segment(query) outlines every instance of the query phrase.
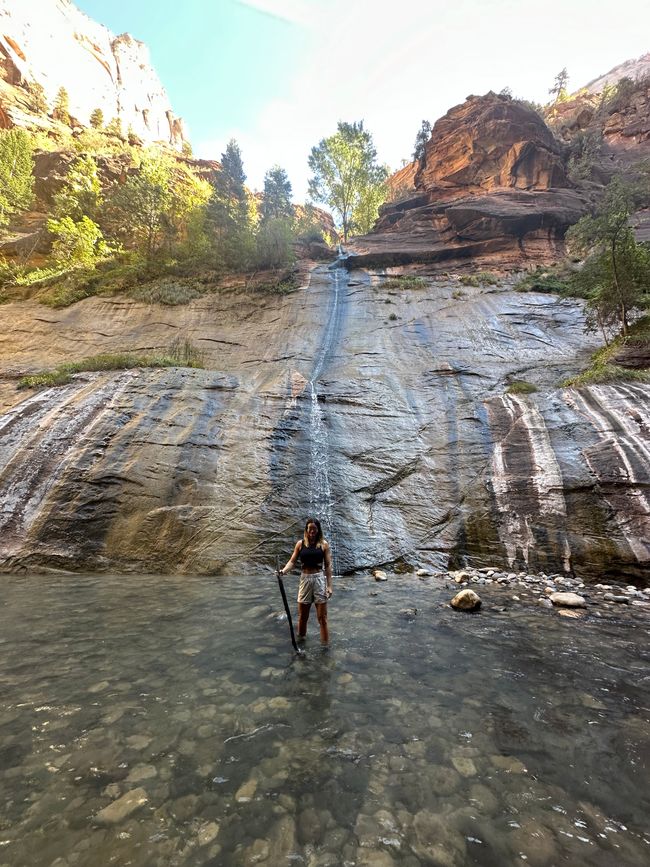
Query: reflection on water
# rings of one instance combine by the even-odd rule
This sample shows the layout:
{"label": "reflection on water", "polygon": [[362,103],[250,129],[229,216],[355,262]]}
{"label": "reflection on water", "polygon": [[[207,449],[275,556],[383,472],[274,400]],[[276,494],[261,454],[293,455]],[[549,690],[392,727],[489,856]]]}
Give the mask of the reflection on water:
{"label": "reflection on water", "polygon": [[366,579],[340,581],[331,608],[332,647],[320,649],[314,620],[304,657],[292,652],[275,580],[271,573],[254,579],[55,577],[3,578],[0,735],[0,866],[85,865],[332,865],[552,865],[647,865],[648,761],[650,739],[645,620],[630,611],[627,622],[566,620],[547,610],[503,609],[495,597],[479,615],[457,614],[442,604],[451,594],[432,579],[397,578],[379,587]]}

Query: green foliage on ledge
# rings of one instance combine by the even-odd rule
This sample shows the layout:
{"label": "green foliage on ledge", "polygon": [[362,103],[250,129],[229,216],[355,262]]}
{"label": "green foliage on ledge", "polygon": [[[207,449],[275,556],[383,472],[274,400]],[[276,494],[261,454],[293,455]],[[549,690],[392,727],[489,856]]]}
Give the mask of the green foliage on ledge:
{"label": "green foliage on ledge", "polygon": [[166,353],[155,354],[117,353],[101,354],[73,362],[67,362],[50,371],[44,371],[21,378],[17,387],[23,389],[46,388],[65,385],[71,381],[73,375],[77,373],[122,370],[140,368],[152,368],[181,367],[200,368],[204,366],[202,353],[189,341],[176,340]]}
{"label": "green foliage on ledge", "polygon": [[537,388],[534,384],[521,380],[515,380],[508,384],[506,391],[510,394],[530,394],[536,392]]}
{"label": "green foliage on ledge", "polygon": [[650,368],[628,368],[616,363],[616,358],[624,348],[632,346],[647,347],[650,356],[650,316],[644,316],[631,325],[627,336],[621,335],[608,345],[603,347],[592,355],[590,366],[584,371],[576,376],[561,382],[561,387],[577,387],[585,385],[614,383],[619,382],[650,382]]}
{"label": "green foliage on ledge", "polygon": [[424,278],[410,275],[399,275],[389,277],[383,282],[381,288],[386,289],[415,290],[423,289],[427,287],[427,283]]}

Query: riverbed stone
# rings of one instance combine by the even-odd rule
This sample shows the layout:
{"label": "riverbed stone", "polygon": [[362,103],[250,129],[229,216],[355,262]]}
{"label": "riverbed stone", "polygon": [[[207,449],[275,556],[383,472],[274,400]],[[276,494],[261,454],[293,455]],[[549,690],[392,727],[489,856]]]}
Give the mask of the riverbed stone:
{"label": "riverbed stone", "polygon": [[416,838],[412,846],[414,853],[428,864],[432,863],[438,867],[460,867],[465,863],[466,845],[463,835],[448,826],[443,817],[426,810],[422,810],[415,815],[413,826]]}
{"label": "riverbed stone", "polygon": [[481,605],[481,598],[472,590],[466,589],[459,592],[450,602],[451,607],[457,610],[468,611],[474,611],[479,609]]}
{"label": "riverbed stone", "polygon": [[113,825],[122,821],[148,802],[148,796],[146,792],[143,788],[136,788],[128,792],[99,811],[95,816],[95,821],[100,824],[107,825]]}
{"label": "riverbed stone", "polygon": [[472,759],[464,756],[458,756],[454,755],[451,759],[453,765],[460,775],[467,778],[477,775],[477,769]]}
{"label": "riverbed stone", "polygon": [[572,592],[556,592],[551,594],[549,598],[554,605],[559,607],[576,608],[585,608],[587,603],[584,597]]}
{"label": "riverbed stone", "polygon": [[157,775],[157,770],[153,765],[145,764],[136,765],[131,771],[127,777],[127,782],[139,782],[156,777]]}
{"label": "riverbed stone", "polygon": [[218,836],[220,829],[220,824],[214,821],[204,822],[198,827],[197,838],[199,846],[204,846],[213,842]]}
{"label": "riverbed stone", "polygon": [[490,758],[492,765],[499,770],[505,771],[506,773],[517,774],[523,774],[527,773],[527,770],[522,762],[514,757],[502,755],[492,755]]}
{"label": "riverbed stone", "polygon": [[253,799],[256,792],[258,783],[256,779],[251,778],[239,787],[235,795],[235,800],[239,803],[246,803]]}

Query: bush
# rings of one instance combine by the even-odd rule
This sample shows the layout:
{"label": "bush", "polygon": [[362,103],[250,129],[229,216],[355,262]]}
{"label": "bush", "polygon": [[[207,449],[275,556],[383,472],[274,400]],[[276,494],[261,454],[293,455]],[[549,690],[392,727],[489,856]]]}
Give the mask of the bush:
{"label": "bush", "polygon": [[393,289],[410,290],[423,289],[427,287],[427,283],[425,279],[415,276],[402,275],[386,278],[382,284],[382,289]]}
{"label": "bush", "polygon": [[99,226],[88,217],[84,215],[81,219],[75,222],[71,217],[66,216],[59,220],[51,219],[47,222],[48,231],[55,236],[52,251],[53,260],[60,265],[67,265],[72,268],[93,268],[98,259],[108,255],[109,249],[105,243]]}
{"label": "bush", "polygon": [[149,304],[159,304],[169,306],[176,306],[185,304],[205,294],[205,289],[194,281],[182,280],[171,278],[162,278],[146,284],[140,284],[128,290],[127,294],[134,300]]}
{"label": "bush", "polygon": [[534,272],[530,273],[520,279],[514,286],[514,290],[518,292],[536,292],[552,294],[570,294],[571,290],[571,283],[569,275],[565,272],[556,272],[549,270],[539,268]]}
{"label": "bush", "polygon": [[514,380],[507,386],[507,393],[514,394],[530,394],[537,391],[537,387],[531,383],[526,381]]}
{"label": "bush", "polygon": [[465,286],[478,287],[482,285],[495,285],[499,283],[499,278],[490,272],[484,271],[486,272],[479,272],[478,274],[466,275],[460,277],[460,283]]}
{"label": "bush", "polygon": [[40,388],[64,385],[70,382],[74,374],[82,372],[93,372],[140,368],[184,367],[203,368],[203,353],[194,346],[189,340],[177,338],[170,346],[166,353],[156,354],[118,353],[102,354],[74,362],[68,362],[60,365],[55,369],[23,377],[18,384],[18,388]]}

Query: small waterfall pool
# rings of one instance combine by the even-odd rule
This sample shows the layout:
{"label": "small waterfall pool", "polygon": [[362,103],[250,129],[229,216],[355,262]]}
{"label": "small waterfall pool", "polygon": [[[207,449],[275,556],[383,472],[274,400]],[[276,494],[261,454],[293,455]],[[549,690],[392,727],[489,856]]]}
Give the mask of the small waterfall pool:
{"label": "small waterfall pool", "polygon": [[[71,576],[3,577],[3,606],[0,612],[0,753],[2,757],[0,847],[1,867],[228,865],[347,865],[486,865],[636,865],[648,864],[649,747],[648,618],[638,609],[575,621],[544,609],[514,605],[496,590],[481,587],[484,609],[474,616],[455,612],[446,605],[453,592],[438,579],[395,575],[382,585],[367,577],[337,580],[330,608],[331,648],[322,650],[312,621],[304,656],[292,653],[275,577],[269,574],[226,578]],[[295,581],[286,579],[291,598]]]}

